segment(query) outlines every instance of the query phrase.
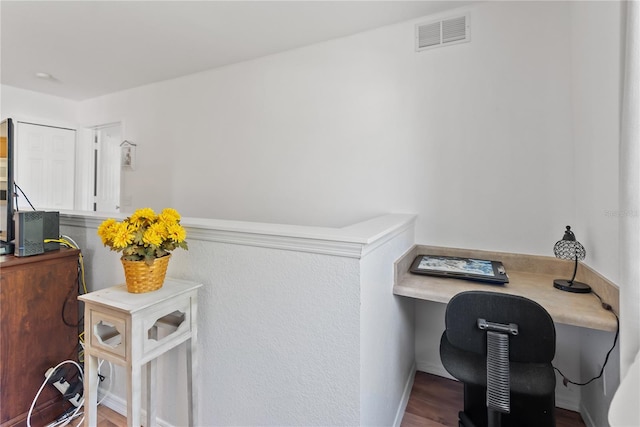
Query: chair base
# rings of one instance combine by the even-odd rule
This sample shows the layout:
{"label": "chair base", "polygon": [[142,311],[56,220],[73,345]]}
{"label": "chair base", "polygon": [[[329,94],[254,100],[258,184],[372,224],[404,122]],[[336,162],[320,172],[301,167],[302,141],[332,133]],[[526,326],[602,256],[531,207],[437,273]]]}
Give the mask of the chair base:
{"label": "chair base", "polygon": [[[501,415],[501,427],[555,427],[555,394],[544,396],[525,396],[514,393],[511,394],[511,413]],[[486,396],[486,387],[464,384],[464,412],[460,412],[460,418],[459,425],[466,427],[490,427],[487,417]]]}
{"label": "chair base", "polygon": [[459,412],[459,427],[476,427],[476,426],[467,415],[465,412]]}

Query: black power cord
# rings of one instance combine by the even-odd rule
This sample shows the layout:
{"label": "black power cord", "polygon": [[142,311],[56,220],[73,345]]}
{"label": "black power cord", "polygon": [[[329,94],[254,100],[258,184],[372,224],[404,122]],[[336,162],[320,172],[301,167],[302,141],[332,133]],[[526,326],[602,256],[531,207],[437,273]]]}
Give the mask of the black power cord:
{"label": "black power cord", "polygon": [[584,386],[589,384],[597,379],[601,378],[603,375],[605,367],[607,364],[611,353],[615,347],[617,343],[619,336],[619,331],[620,327],[618,315],[614,312],[611,305],[603,301],[599,294],[598,295],[595,291],[591,291],[600,301],[602,308],[606,310],[611,312],[615,317],[616,321],[616,331],[614,341],[612,346],[607,353],[604,362],[600,371],[598,375],[585,382],[581,383],[576,382],[569,379],[560,371],[557,367],[553,366],[556,371],[562,376],[563,380],[563,385],[566,387],[569,383],[578,386]]}
{"label": "black power cord", "polygon": [[[32,203],[31,203],[29,199],[22,189],[18,186],[18,184],[14,182],[14,186],[15,190],[19,190],[30,206],[34,211],[36,210]],[[14,191],[14,193],[16,197],[16,210],[20,210],[18,208],[18,201],[17,196],[18,198],[18,192],[16,191]]]}
{"label": "black power cord", "polygon": [[[67,326],[76,328],[82,326],[84,323],[84,315],[80,316],[77,324],[70,322],[66,319],[65,314],[67,309],[67,305],[74,290],[73,286],[69,291],[63,303],[61,312],[62,318],[63,323]],[[82,295],[83,290],[82,287],[82,269],[81,264],[79,259],[77,269],[78,274],[77,285],[78,291],[78,295]],[[80,257],[82,256],[80,253]]]}

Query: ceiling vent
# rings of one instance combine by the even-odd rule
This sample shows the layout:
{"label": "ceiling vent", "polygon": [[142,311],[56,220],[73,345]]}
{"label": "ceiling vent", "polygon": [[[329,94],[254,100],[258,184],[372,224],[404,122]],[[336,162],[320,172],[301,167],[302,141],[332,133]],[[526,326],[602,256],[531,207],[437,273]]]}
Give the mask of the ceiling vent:
{"label": "ceiling vent", "polygon": [[469,13],[461,16],[453,17],[433,22],[418,24],[416,28],[415,36],[416,40],[416,51],[420,51],[437,47],[461,43],[470,41],[469,20]]}

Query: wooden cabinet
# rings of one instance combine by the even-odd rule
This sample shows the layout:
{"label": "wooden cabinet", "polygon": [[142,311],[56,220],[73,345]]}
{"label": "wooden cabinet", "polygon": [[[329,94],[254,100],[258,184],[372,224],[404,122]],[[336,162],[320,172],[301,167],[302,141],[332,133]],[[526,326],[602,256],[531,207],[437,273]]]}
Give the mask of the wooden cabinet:
{"label": "wooden cabinet", "polygon": [[[26,418],[31,404],[44,379],[45,371],[66,359],[78,360],[78,250],[62,249],[30,257],[0,256],[0,426],[26,425]],[[71,406],[53,386],[47,384],[38,400],[31,419],[31,426],[46,426]],[[69,368],[77,369],[69,364]]]}

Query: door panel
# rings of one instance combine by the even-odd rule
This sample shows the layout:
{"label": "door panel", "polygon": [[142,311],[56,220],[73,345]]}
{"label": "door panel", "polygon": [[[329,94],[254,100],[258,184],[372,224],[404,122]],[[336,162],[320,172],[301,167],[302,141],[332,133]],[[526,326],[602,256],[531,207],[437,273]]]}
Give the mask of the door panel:
{"label": "door panel", "polygon": [[96,187],[97,192],[95,196],[96,210],[100,212],[120,212],[120,176],[121,178],[120,157],[121,129],[120,124],[108,126],[96,129],[98,145],[98,156],[97,160]]}
{"label": "door panel", "polygon": [[[74,207],[75,154],[76,134],[75,130],[18,122],[16,128],[16,145],[15,182],[24,192],[34,206],[38,209],[72,210]],[[18,201],[20,210],[30,209],[27,202],[19,196]]]}

